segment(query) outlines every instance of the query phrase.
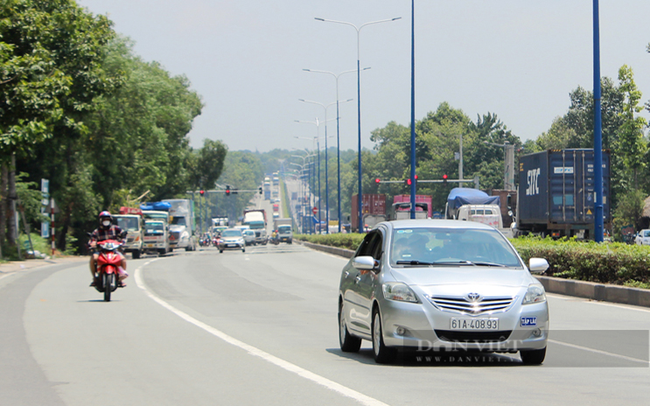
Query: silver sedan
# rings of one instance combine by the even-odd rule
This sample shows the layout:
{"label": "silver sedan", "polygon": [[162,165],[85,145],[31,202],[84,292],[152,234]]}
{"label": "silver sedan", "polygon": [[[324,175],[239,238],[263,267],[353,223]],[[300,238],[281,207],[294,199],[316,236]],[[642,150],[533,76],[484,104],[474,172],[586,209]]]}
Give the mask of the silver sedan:
{"label": "silver sedan", "polygon": [[511,244],[500,232],[489,226],[474,222],[447,220],[403,220],[379,223],[367,235],[342,272],[339,291],[339,336],[341,349],[346,352],[357,352],[363,339],[372,341],[375,360],[379,363],[393,362],[400,348],[412,351],[480,351],[492,353],[519,353],[524,364],[541,364],[545,357],[548,336],[549,314],[544,288],[530,273],[543,273],[549,266],[545,259],[531,258],[527,267]]}

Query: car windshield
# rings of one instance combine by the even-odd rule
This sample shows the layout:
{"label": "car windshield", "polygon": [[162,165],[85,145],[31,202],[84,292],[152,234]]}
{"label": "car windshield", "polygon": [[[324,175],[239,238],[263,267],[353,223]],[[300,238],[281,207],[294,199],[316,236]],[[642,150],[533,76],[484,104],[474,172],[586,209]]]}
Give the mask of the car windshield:
{"label": "car windshield", "polygon": [[222,232],[222,236],[225,237],[238,237],[242,235],[240,230],[235,229],[233,230],[225,230]]}
{"label": "car windshield", "polygon": [[466,228],[404,228],[394,230],[391,240],[390,255],[390,261],[392,265],[405,266],[436,266],[441,265],[515,267],[523,267],[515,252],[504,237],[495,230]]}
{"label": "car windshield", "polygon": [[643,237],[650,237],[650,230],[644,230],[643,233]]}
{"label": "car windshield", "polygon": [[289,225],[285,226],[280,226],[278,229],[279,232],[282,233],[287,233],[291,232],[291,226],[287,226]]}
{"label": "car windshield", "polygon": [[254,236],[255,234],[255,232],[251,230],[247,230],[243,233],[247,236]]}

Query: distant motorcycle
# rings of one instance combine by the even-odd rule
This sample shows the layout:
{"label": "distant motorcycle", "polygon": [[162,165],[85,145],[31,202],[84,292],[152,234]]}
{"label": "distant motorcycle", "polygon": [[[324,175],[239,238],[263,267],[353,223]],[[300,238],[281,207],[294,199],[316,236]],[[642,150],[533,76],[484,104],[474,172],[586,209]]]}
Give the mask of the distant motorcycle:
{"label": "distant motorcycle", "polygon": [[200,246],[205,247],[210,246],[211,244],[211,238],[208,236],[207,236],[203,238],[199,241]]}
{"label": "distant motorcycle", "polygon": [[111,293],[117,289],[119,284],[118,277],[118,268],[121,264],[122,259],[118,252],[117,252],[122,245],[119,241],[113,240],[103,240],[96,243],[99,250],[95,275],[95,286],[96,290],[104,294],[104,301],[111,301]]}

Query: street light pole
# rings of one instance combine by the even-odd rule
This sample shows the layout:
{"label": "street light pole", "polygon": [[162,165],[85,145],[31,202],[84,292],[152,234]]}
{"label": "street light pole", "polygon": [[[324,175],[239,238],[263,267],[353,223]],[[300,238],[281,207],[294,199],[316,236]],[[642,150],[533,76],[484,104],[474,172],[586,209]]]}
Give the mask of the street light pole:
{"label": "street light pole", "polygon": [[348,22],[318,18],[314,18],[319,21],[329,22],[347,25],[352,27],[356,30],[357,36],[357,80],[358,84],[357,88],[358,112],[358,228],[358,232],[363,232],[364,230],[363,224],[362,201],[362,171],[361,148],[361,108],[360,85],[360,32],[362,28],[368,25],[395,21],[401,19],[401,17],[396,17],[396,18],[374,21],[365,23],[358,27],[354,24]]}
{"label": "street light pole", "polygon": [[[326,222],[327,226],[326,233],[329,234],[329,217],[330,213],[329,208],[329,190],[328,186],[329,182],[328,173],[328,145],[327,138],[328,140],[327,131],[327,109],[334,104],[337,104],[337,109],[338,107],[339,101],[333,102],[327,105],[317,102],[303,99],[299,99],[300,101],[319,105],[324,108],[325,126],[325,135],[324,133],[325,141],[325,183],[326,187],[325,191],[326,201]],[[343,101],[345,103],[353,100],[352,98],[347,100]],[[338,109],[337,111],[337,121],[338,119]],[[340,218],[339,223],[340,225]],[[340,202],[339,205],[340,208]]]}
{"label": "street light pole", "polygon": [[[337,115],[336,119],[337,123],[337,171],[338,189],[337,193],[338,205],[338,232],[341,233],[342,231],[341,206],[341,185],[340,162],[340,131],[339,94],[338,78],[344,74],[355,72],[357,71],[355,70],[344,71],[338,74],[328,71],[317,70],[307,69],[303,69],[304,71],[316,73],[324,73],[332,75],[335,79],[336,89],[336,103]],[[370,69],[370,67],[367,67],[362,70]]]}

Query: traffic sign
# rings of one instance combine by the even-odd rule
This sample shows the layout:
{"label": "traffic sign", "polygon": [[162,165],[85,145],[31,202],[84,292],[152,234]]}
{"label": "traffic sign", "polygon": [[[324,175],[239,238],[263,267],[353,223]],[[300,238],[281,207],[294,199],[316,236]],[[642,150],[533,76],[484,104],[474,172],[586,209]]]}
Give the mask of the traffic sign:
{"label": "traffic sign", "polygon": [[313,207],[312,211],[314,215],[316,215],[318,211],[317,207]]}

